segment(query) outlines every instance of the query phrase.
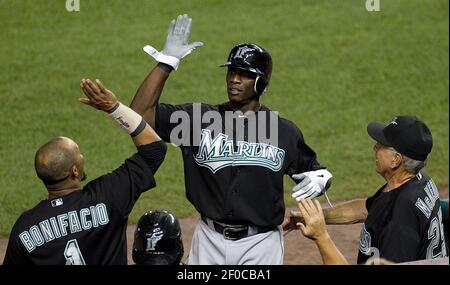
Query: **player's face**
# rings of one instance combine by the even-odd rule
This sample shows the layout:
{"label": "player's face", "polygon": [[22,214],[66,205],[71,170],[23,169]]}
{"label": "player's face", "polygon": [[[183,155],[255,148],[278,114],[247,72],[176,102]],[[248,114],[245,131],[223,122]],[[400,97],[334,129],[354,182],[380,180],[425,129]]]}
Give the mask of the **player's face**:
{"label": "player's face", "polygon": [[376,171],[381,175],[386,178],[389,177],[390,173],[392,173],[393,168],[395,168],[396,164],[396,151],[389,147],[381,144],[380,143],[376,143],[373,148],[375,152],[376,164]]}
{"label": "player's face", "polygon": [[231,102],[242,104],[244,105],[254,99],[254,86],[256,75],[250,72],[243,70],[231,67],[229,67],[226,78],[227,86],[228,97]]}

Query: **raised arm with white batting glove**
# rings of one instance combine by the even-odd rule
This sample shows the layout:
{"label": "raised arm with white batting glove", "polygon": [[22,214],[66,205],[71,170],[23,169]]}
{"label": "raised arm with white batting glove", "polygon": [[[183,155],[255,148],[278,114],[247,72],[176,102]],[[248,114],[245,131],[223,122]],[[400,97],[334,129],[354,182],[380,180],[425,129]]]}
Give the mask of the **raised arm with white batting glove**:
{"label": "raised arm with white batting glove", "polygon": [[202,42],[194,42],[190,44],[188,42],[191,31],[192,23],[192,19],[187,16],[189,15],[185,14],[183,15],[179,15],[176,20],[172,20],[169,27],[166,41],[165,45],[162,51],[158,52],[156,49],[149,45],[147,45],[142,49],[151,56],[158,62],[164,63],[170,66],[175,70],[177,70],[181,60],[195,49],[204,45]]}

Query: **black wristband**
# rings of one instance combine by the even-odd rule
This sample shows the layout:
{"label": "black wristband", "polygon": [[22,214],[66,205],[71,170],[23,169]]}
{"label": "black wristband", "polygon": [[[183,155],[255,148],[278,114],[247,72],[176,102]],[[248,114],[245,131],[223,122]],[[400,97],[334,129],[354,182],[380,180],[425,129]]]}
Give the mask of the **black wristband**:
{"label": "black wristband", "polygon": [[171,73],[173,71],[173,67],[167,64],[159,62],[157,66],[163,70],[163,71],[167,73]]}
{"label": "black wristband", "polygon": [[145,120],[143,118],[141,122],[138,126],[130,135],[132,137],[134,137],[141,133],[145,128],[146,126],[147,125]]}

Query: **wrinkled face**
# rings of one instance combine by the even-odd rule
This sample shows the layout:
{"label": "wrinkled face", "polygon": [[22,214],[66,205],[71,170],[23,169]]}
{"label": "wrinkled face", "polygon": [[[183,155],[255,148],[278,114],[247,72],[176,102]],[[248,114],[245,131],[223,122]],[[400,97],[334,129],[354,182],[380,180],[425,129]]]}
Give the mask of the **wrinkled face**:
{"label": "wrinkled face", "polygon": [[254,99],[254,87],[256,76],[256,74],[240,69],[229,67],[226,78],[227,86],[228,97],[230,102],[244,104]]}
{"label": "wrinkled face", "polygon": [[401,155],[390,147],[383,145],[379,143],[376,143],[373,148],[375,152],[376,164],[376,171],[382,176],[386,178],[392,171],[392,170],[398,166],[401,159]]}

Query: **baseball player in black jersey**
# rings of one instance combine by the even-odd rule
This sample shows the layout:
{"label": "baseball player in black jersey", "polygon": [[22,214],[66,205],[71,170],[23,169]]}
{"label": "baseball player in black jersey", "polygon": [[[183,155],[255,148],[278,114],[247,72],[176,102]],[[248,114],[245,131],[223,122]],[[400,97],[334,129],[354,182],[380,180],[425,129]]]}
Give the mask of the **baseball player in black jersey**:
{"label": "baseball player in black jersey", "polygon": [[[286,173],[301,182],[293,189],[293,197],[297,199],[314,197],[323,193],[331,175],[317,160],[315,152],[305,143],[302,133],[292,122],[279,117],[267,107],[260,103],[261,96],[266,92],[272,72],[272,60],[268,51],[256,44],[239,44],[232,49],[224,66],[228,69],[226,77],[228,101],[220,105],[196,104],[173,105],[158,103],[165,82],[172,70],[176,70],[182,58],[204,44],[197,42],[188,44],[192,21],[187,15],[181,15],[171,22],[164,48],[161,53],[149,45],[143,49],[159,62],[139,88],[131,107],[143,116],[155,129],[164,141],[178,144],[181,148],[184,164],[186,196],[202,216],[195,231],[187,263],[194,264],[282,264],[284,249],[281,225],[285,214],[283,194],[283,177]],[[187,119],[188,125],[182,123],[179,119]],[[266,141],[268,133],[273,136]]]}
{"label": "baseball player in black jersey", "polygon": [[[397,116],[386,126],[380,123],[370,123],[367,128],[368,133],[376,142],[374,147],[376,162],[376,170],[387,182],[372,197],[350,201],[332,208],[324,209],[323,213],[327,224],[346,224],[364,222],[361,232],[359,252],[357,262],[362,263],[370,262],[374,259],[382,259],[394,262],[403,262],[444,257],[448,256],[445,242],[441,207],[437,188],[433,181],[422,169],[432,148],[432,135],[427,126],[415,116]],[[338,260],[337,249],[332,247],[328,240],[328,255],[335,257],[334,261]],[[304,217],[299,212],[297,218]],[[320,232],[320,225],[315,229]]]}
{"label": "baseball player in black jersey", "polygon": [[42,201],[33,208],[23,213],[15,224],[11,232],[4,261],[5,265],[27,264],[46,265],[58,265],[127,264],[126,229],[128,216],[141,193],[155,186],[154,175],[166,155],[166,146],[148,124],[135,112],[118,101],[112,92],[106,89],[98,79],[95,85],[90,79],[83,80],[80,85],[87,98],[79,98],[80,102],[104,111],[130,135],[139,152],[126,160],[119,168],[88,183],[85,187],[81,187],[81,182],[86,177],[84,173],[84,158],[77,144],[69,138],[61,137],[53,139],[44,145],[36,152],[35,161],[36,173],[48,190],[48,199]]}

